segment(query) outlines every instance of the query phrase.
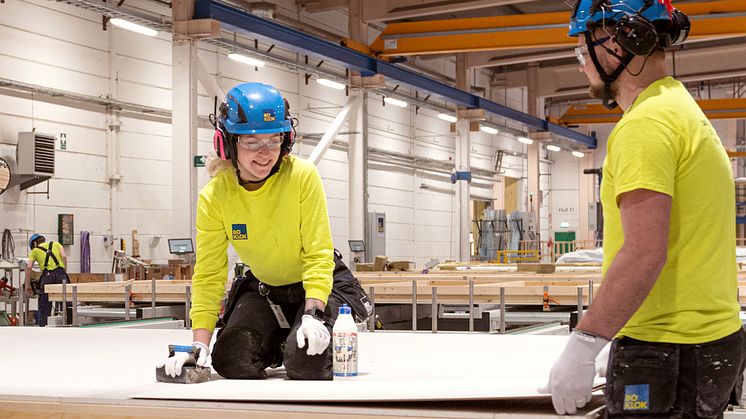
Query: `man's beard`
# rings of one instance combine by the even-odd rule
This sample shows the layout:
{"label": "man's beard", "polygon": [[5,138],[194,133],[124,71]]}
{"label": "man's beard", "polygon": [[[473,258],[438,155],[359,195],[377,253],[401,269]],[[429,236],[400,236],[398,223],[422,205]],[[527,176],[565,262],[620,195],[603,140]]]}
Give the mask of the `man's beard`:
{"label": "man's beard", "polygon": [[[589,88],[589,94],[592,98],[597,99],[604,99],[604,89],[605,85],[602,81],[598,84],[591,84]],[[610,93],[610,99],[615,101],[618,94],[618,88],[617,81],[615,81],[611,84]]]}

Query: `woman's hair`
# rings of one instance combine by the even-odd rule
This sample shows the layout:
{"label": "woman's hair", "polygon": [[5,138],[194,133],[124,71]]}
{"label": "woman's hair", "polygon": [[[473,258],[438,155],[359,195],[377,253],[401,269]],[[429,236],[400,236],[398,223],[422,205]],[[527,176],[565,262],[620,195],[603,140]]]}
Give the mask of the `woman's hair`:
{"label": "woman's hair", "polygon": [[208,160],[206,165],[208,173],[210,177],[214,177],[224,170],[228,170],[232,172],[235,170],[231,160],[223,160],[219,158],[214,150],[211,150],[208,156]]}

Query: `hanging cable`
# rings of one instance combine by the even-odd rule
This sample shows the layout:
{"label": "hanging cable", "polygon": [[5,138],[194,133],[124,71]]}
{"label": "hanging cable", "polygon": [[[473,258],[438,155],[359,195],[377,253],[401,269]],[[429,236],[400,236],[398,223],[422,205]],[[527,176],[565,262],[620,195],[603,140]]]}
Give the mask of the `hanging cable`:
{"label": "hanging cable", "polygon": [[15,247],[14,240],[11,231],[8,229],[4,229],[2,236],[2,242],[0,252],[0,258],[6,260],[11,260],[15,257],[14,253]]}

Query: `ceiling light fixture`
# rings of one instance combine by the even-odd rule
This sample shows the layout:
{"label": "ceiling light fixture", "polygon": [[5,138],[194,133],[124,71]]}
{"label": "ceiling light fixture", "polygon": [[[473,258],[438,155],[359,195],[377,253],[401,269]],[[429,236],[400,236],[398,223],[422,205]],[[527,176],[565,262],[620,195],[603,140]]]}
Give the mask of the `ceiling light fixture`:
{"label": "ceiling light fixture", "polygon": [[319,78],[315,80],[320,85],[338,90],[344,90],[346,86],[343,84],[338,82],[323,78]]}
{"label": "ceiling light fixture", "polygon": [[547,150],[548,150],[556,152],[561,151],[561,148],[557,146],[552,144],[549,144],[546,146]]}
{"label": "ceiling light fixture", "polygon": [[241,54],[235,53],[230,53],[228,56],[229,59],[245,64],[256,67],[262,67],[266,64],[262,61]]}
{"label": "ceiling light fixture", "polygon": [[527,137],[520,136],[516,139],[521,143],[529,145],[533,144],[533,140]]}
{"label": "ceiling light fixture", "polygon": [[388,104],[403,108],[406,108],[408,105],[408,103],[402,100],[390,97],[384,97],[383,101]]}
{"label": "ceiling light fixture", "polygon": [[451,123],[455,123],[459,120],[458,119],[457,117],[449,114],[441,113],[436,114],[437,118]]}
{"label": "ceiling light fixture", "polygon": [[488,126],[486,126],[482,125],[481,127],[480,125],[480,130],[486,133],[494,135],[498,133],[499,131],[495,128]]}
{"label": "ceiling light fixture", "polygon": [[576,157],[580,158],[584,157],[585,154],[579,151],[572,151],[572,153],[571,154]]}
{"label": "ceiling light fixture", "polygon": [[157,36],[158,31],[135,23],[130,22],[126,20],[118,18],[113,18],[109,20],[111,24],[120,28],[151,37]]}

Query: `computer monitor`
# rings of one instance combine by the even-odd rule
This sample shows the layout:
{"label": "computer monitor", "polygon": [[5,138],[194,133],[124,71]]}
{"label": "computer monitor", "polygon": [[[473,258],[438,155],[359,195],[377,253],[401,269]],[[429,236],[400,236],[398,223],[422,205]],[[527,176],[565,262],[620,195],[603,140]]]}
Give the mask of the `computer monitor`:
{"label": "computer monitor", "polygon": [[348,240],[348,243],[351,251],[355,253],[361,252],[365,252],[365,245],[363,240]]}
{"label": "computer monitor", "polygon": [[171,254],[181,255],[182,254],[189,254],[194,253],[194,249],[191,237],[182,239],[168,239],[169,249]]}

